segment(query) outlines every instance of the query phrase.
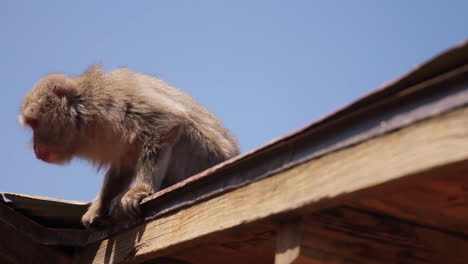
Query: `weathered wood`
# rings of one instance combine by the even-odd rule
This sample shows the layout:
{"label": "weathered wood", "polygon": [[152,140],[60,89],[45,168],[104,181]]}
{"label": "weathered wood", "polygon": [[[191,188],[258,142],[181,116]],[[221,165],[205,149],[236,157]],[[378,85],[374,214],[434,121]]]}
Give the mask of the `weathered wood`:
{"label": "weathered wood", "polygon": [[[145,263],[155,261],[160,261],[164,263],[168,261],[177,261],[195,264],[215,264],[219,263],[228,264],[235,264],[239,263],[248,264],[256,264],[263,263],[268,264],[274,262],[275,241],[275,231],[277,226],[268,221],[265,222],[260,221],[240,226],[237,228],[205,236],[201,239],[180,244],[176,248],[169,250],[165,250],[164,254],[156,255],[150,255],[134,258],[134,251],[123,259],[116,259],[112,256],[111,251],[107,252],[107,257],[106,261],[110,263],[119,263],[123,261],[126,263]],[[85,248],[77,252],[74,263],[80,263],[84,259],[90,261],[95,257],[96,251]],[[165,257],[157,257],[163,255]],[[98,246],[100,244],[93,244]]]}
{"label": "weathered wood", "polygon": [[302,217],[301,221],[291,221],[281,227],[278,233],[275,264],[312,264],[333,263],[337,264],[360,263],[376,264],[411,263],[427,264],[432,263],[465,263],[468,258],[468,237],[460,234],[449,233],[379,214],[371,213],[348,207],[339,207],[308,215]]}
{"label": "weathered wood", "polygon": [[47,228],[37,223],[2,203],[0,203],[0,225],[5,225],[19,233],[21,233],[29,239],[39,244],[48,245],[73,246],[79,246],[84,245],[88,236],[88,232],[83,230],[61,229],[53,229]]}
{"label": "weathered wood", "polygon": [[375,138],[361,144],[329,154],[211,199],[123,232],[111,238],[87,247],[83,251],[85,257],[80,259],[80,263],[104,263],[110,259],[117,262],[131,258],[135,260],[162,255],[168,248],[175,248],[181,243],[202,238],[209,234],[225,230],[274,215],[302,208],[322,208],[332,206],[352,198],[356,199],[366,194],[370,188],[400,178],[424,173],[441,166],[448,166],[468,159],[468,108],[463,108],[411,126],[381,137]]}
{"label": "weathered wood", "polygon": [[384,189],[374,192],[365,198],[348,203],[349,206],[355,207],[359,207],[368,211],[380,212],[397,218],[404,219],[452,232],[462,233],[468,236],[468,163],[462,163],[448,171],[446,168],[443,172],[445,177],[433,177],[429,180],[401,184],[396,188],[390,188]]}
{"label": "weathered wood", "polygon": [[61,252],[50,247],[45,246],[38,243],[25,236],[23,232],[19,232],[9,226],[4,224],[0,224],[0,232],[1,236],[0,243],[0,263],[28,264],[42,263],[61,264],[71,263],[71,259],[63,254]]}
{"label": "weathered wood", "polygon": [[5,192],[1,192],[0,195],[4,195],[7,199],[11,200],[14,208],[18,211],[44,226],[56,228],[83,228],[80,222],[82,216],[87,209],[89,203],[79,201],[59,199],[40,196]]}
{"label": "weathered wood", "polygon": [[167,255],[172,258],[182,260],[194,264],[216,264],[220,263],[227,264],[235,264],[239,263],[248,264],[260,264],[262,263],[269,264],[274,262],[275,240],[275,227],[271,225],[256,224],[251,224],[238,228],[234,229],[230,232],[224,232],[218,236],[214,235],[205,238],[195,246],[177,251]]}
{"label": "weathered wood", "polygon": [[0,202],[0,225],[10,228],[18,232],[24,233],[29,237],[27,238],[36,242],[40,243],[41,239],[46,231],[45,228],[33,221],[17,212],[11,208]]}
{"label": "weathered wood", "polygon": [[306,217],[301,228],[302,236],[301,250],[302,262],[296,263],[347,263],[386,263],[390,264],[397,263],[416,263],[420,264],[439,263],[448,263],[459,264],[466,263],[468,256],[468,237],[461,235],[448,233],[382,215],[368,213],[350,208],[335,208]]}
{"label": "weathered wood", "polygon": [[177,263],[204,264],[216,264],[220,263],[227,264],[236,264],[240,263],[247,264],[260,264],[262,263],[269,264],[274,262],[275,243],[276,239],[275,231],[278,225],[273,225],[269,222],[258,222],[241,226],[237,228],[223,232],[219,235],[213,234],[205,237],[195,243],[188,243],[184,246],[180,247],[182,250],[167,251],[166,257],[150,258],[146,259],[142,262],[141,259],[134,261],[130,258],[125,263]]}

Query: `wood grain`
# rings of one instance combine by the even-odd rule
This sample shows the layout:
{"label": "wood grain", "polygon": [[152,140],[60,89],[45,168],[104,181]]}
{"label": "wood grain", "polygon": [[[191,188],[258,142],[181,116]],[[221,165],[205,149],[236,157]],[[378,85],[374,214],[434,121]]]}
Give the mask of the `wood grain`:
{"label": "wood grain", "polygon": [[320,264],[325,263],[347,264],[352,263],[386,263],[390,264],[397,263],[411,263],[426,264],[447,263],[460,264],[465,263],[468,258],[468,237],[443,232],[386,216],[343,207],[331,209],[306,217],[303,222],[302,229],[301,257],[302,263]]}
{"label": "wood grain", "polygon": [[0,263],[10,264],[11,263],[17,264],[18,263],[40,263],[63,264],[71,263],[71,259],[58,250],[40,244],[32,240],[22,232],[19,232],[9,226],[4,224],[0,224],[0,232],[1,236],[0,243]]}
{"label": "wood grain", "polygon": [[83,228],[80,222],[82,216],[86,211],[89,204],[84,202],[52,198],[33,195],[21,194],[5,192],[1,192],[7,199],[12,200],[12,204],[16,211],[20,212],[42,225],[47,227],[58,228]]}
{"label": "wood grain", "polygon": [[444,174],[444,177],[432,177],[427,180],[410,182],[398,185],[393,188],[382,189],[362,199],[347,203],[350,206],[389,215],[398,218],[407,220],[440,229],[463,234],[468,236],[468,163],[461,163],[450,171],[447,169],[441,170],[434,170],[435,174]]}

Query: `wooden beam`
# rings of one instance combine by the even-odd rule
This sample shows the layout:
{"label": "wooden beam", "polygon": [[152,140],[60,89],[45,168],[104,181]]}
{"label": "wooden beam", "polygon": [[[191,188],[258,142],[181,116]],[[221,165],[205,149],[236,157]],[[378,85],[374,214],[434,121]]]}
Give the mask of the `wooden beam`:
{"label": "wooden beam", "polygon": [[274,257],[276,236],[275,234],[276,226],[257,223],[234,229],[230,232],[224,232],[219,236],[206,237],[191,247],[185,247],[166,256],[171,258],[185,261],[192,264],[216,264],[221,263],[225,264],[250,263],[274,263]]}
{"label": "wooden beam", "polygon": [[400,219],[404,219],[424,225],[466,235],[468,235],[468,163],[460,163],[459,166],[453,166],[450,170],[446,169],[434,174],[443,173],[445,177],[438,177],[435,175],[429,180],[409,182],[401,184],[394,188],[381,189],[371,193],[367,196],[361,199],[347,203],[348,206],[361,208],[367,211],[371,211],[392,216]]}
{"label": "wooden beam", "polygon": [[64,229],[55,229],[47,228],[39,224],[4,204],[0,202],[0,225],[4,225],[27,237],[31,240],[40,244],[58,246],[81,246],[86,242],[89,232],[84,230]]}
{"label": "wooden beam", "polygon": [[449,233],[379,214],[371,213],[348,207],[339,207],[304,216],[300,221],[294,220],[282,225],[278,232],[275,264],[313,264],[332,263],[336,264],[355,263],[386,263],[390,264],[397,263],[449,263],[460,264],[465,263],[468,258],[468,238],[460,234]]}
{"label": "wooden beam", "polygon": [[3,203],[0,202],[0,225],[13,229],[17,232],[22,233],[27,236],[31,240],[40,243],[42,236],[46,233],[46,229],[42,226],[33,221],[21,214],[17,212]]}
{"label": "wooden beam", "polygon": [[447,263],[460,264],[465,263],[468,258],[468,240],[466,236],[457,234],[449,233],[389,217],[384,215],[372,214],[351,208],[334,208],[304,218],[301,228],[302,241],[301,246],[301,261],[292,263],[309,263],[313,264],[326,263],[344,264],[349,263],[380,263],[384,264],[403,263]]}
{"label": "wooden beam", "polygon": [[1,192],[0,196],[2,195],[12,202],[14,209],[32,219],[36,222],[44,226],[53,228],[70,229],[74,228],[76,229],[83,228],[80,222],[82,216],[86,211],[90,203],[71,200],[58,199],[34,195],[22,194],[6,192]]}
{"label": "wooden beam", "polygon": [[83,263],[107,263],[111,260],[117,262],[131,259],[136,262],[164,255],[165,251],[179,247],[185,243],[201,239],[205,236],[223,231],[248,223],[290,211],[307,208],[314,211],[364,196],[373,187],[402,178],[410,179],[442,166],[448,167],[452,164],[457,164],[468,159],[468,108],[465,107],[412,125],[395,132],[322,156],[276,174],[234,190],[122,232],[110,238],[84,248],[78,262]]}

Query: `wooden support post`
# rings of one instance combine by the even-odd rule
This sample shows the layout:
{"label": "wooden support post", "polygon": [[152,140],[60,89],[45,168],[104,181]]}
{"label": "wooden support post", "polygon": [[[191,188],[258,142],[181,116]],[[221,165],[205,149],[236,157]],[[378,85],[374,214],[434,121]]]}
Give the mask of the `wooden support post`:
{"label": "wooden support post", "polygon": [[301,221],[300,219],[296,219],[283,224],[280,227],[277,234],[276,248],[275,257],[275,264],[285,264],[298,263],[300,255],[301,245]]}

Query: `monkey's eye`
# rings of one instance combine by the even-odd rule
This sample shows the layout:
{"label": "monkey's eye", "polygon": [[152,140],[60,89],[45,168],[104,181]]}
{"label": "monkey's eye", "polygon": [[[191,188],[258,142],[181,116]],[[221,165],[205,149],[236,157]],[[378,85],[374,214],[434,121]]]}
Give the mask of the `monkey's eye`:
{"label": "monkey's eye", "polygon": [[25,123],[31,127],[32,129],[36,129],[38,126],[38,120],[33,118],[26,118]]}

